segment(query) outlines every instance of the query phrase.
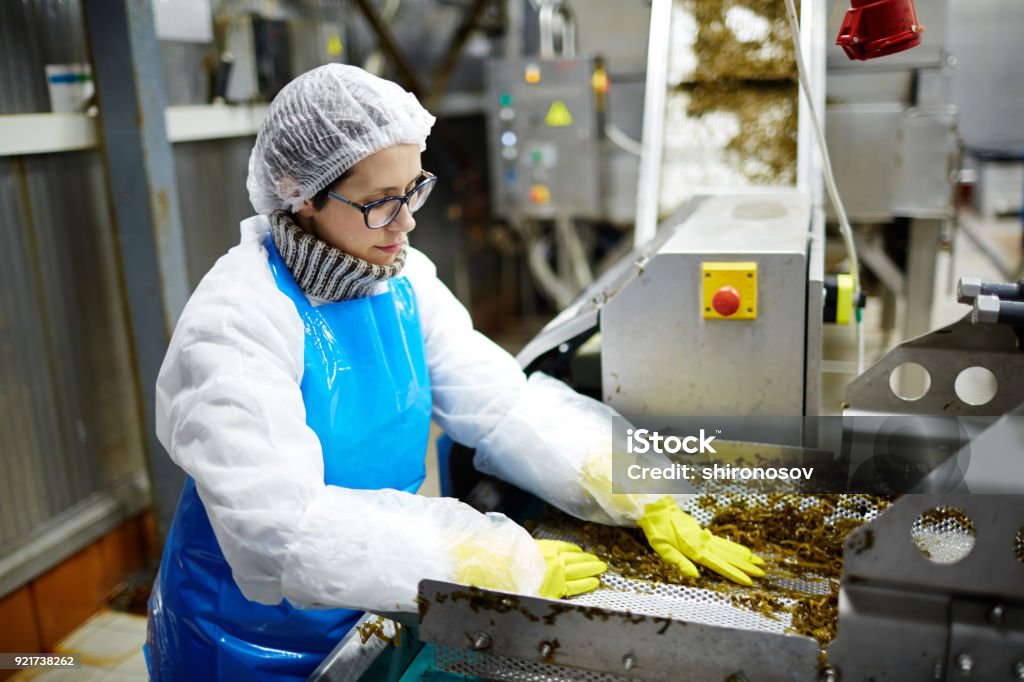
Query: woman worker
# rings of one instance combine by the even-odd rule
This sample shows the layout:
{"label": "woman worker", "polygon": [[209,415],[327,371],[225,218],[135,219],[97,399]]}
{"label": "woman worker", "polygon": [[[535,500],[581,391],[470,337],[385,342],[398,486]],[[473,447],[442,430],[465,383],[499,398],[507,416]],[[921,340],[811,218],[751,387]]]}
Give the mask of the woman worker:
{"label": "woman worker", "polygon": [[172,458],[188,474],[151,597],[147,659],[153,679],[305,679],[365,611],[412,611],[419,580],[429,578],[555,598],[594,589],[606,565],[569,544],[539,541],[501,514],[482,514],[454,499],[418,497],[431,416],[454,440],[476,449],[475,464],[581,518],[611,524],[640,524],[661,555],[696,576],[692,559],[741,582],[762,574],[749,550],[709,535],[671,501],[610,493],[611,410],[543,374],[526,378],[513,358],[473,329],[466,311],[437,277],[431,262],[407,243],[416,211],[427,200],[436,178],[421,167],[420,155],[434,119],[410,93],[354,67],[332,64],[312,70],[289,83],[271,103],[250,157],[247,185],[256,216],[242,222],[240,243],[222,257],[200,283],[178,321],[156,384],[157,434]]}

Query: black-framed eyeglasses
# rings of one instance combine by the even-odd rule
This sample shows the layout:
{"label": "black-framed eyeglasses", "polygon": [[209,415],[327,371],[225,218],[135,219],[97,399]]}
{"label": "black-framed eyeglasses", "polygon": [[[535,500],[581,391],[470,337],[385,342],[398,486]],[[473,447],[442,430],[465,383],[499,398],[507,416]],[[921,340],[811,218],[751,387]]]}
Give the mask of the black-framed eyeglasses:
{"label": "black-framed eyeglasses", "polygon": [[369,202],[364,205],[353,202],[331,191],[327,193],[328,197],[348,205],[362,212],[366,226],[370,229],[378,229],[388,226],[397,218],[404,203],[408,205],[410,213],[414,213],[424,204],[437,180],[436,176],[426,171],[421,170],[413,188],[403,196],[390,196]]}

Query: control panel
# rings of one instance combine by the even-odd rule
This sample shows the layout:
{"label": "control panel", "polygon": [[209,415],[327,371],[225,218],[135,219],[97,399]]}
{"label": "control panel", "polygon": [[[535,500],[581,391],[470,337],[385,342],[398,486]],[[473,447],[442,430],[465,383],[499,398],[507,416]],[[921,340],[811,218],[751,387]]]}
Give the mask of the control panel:
{"label": "control panel", "polygon": [[502,216],[544,219],[562,216],[597,218],[603,214],[600,178],[598,98],[607,93],[608,81],[592,57],[574,58],[494,60],[487,65],[488,131],[490,140],[491,176],[497,213]]}

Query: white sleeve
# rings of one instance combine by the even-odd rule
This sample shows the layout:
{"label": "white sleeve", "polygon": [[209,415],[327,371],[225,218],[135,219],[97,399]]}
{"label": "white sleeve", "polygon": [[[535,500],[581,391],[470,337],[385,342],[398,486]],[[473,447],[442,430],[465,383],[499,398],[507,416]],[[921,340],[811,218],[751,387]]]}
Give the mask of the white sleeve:
{"label": "white sleeve", "polygon": [[433,397],[432,415],[435,421],[456,441],[470,447],[476,447],[479,441],[494,429],[516,403],[527,382],[515,358],[484,335],[474,330],[468,311],[438,278],[434,264],[419,251],[410,248],[404,272],[412,284],[417,298]]}
{"label": "white sleeve", "polygon": [[516,591],[534,595],[544,575],[544,561],[527,532],[500,514],[483,515],[456,500],[427,498],[393,490],[363,491],[325,485],[323,458],[318,438],[307,425],[299,386],[303,369],[303,325],[291,301],[277,290],[261,247],[241,245],[224,257],[200,284],[181,316],[159,375],[156,390],[156,433],[174,461],[192,476],[222,550],[244,595],[262,604],[277,604],[284,598],[299,606],[347,607],[386,611],[413,610],[418,582],[424,578],[454,581],[457,570],[452,551],[468,544],[502,558],[518,581]]}
{"label": "white sleeve", "polygon": [[612,445],[612,408],[572,390],[562,382],[538,373],[527,379],[513,356],[473,328],[469,314],[437,276],[433,265],[424,255],[412,249],[405,268],[416,292],[423,327],[434,400],[433,417],[455,441],[476,449],[475,468],[514,484],[578,518],[608,524],[630,524],[638,515],[635,504],[623,510],[626,495],[612,497],[610,478],[605,486],[585,485],[583,471],[595,461],[610,474]]}

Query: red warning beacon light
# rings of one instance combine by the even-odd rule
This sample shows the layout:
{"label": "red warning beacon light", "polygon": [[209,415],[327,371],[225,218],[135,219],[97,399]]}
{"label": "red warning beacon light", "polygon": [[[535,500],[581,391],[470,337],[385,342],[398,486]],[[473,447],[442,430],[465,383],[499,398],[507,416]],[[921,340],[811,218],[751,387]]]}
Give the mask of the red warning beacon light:
{"label": "red warning beacon light", "polygon": [[918,22],[913,0],[850,0],[852,6],[846,13],[836,42],[846,53],[851,60],[866,60],[910,49],[921,42],[924,27]]}

